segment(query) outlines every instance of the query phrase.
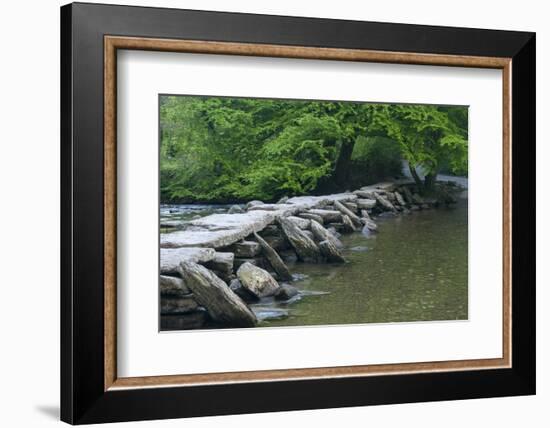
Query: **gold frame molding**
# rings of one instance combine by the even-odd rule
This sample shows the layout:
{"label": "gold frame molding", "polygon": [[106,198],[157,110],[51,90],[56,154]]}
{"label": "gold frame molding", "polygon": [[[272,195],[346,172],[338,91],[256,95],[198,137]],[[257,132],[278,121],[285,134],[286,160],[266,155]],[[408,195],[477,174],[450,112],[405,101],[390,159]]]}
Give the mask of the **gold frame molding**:
{"label": "gold frame molding", "polygon": [[[511,259],[511,186],[512,180],[511,155],[511,58],[448,55],[292,46],[129,37],[105,36],[104,41],[104,390],[131,388],[204,385],[210,384],[292,380],[318,378],[356,377],[372,375],[490,369],[511,367],[511,276],[512,272]],[[116,122],[117,53],[118,49],[192,53],[330,60],[485,68],[501,69],[503,85],[503,314],[502,332],[503,336],[502,358],[391,364],[236,372],[117,378],[116,355],[116,223],[116,174]]]}

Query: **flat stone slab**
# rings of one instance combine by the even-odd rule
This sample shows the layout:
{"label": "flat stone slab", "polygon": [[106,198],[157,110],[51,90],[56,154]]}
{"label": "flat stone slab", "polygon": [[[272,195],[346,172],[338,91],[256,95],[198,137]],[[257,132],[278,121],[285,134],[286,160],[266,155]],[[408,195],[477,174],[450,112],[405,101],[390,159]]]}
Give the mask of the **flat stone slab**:
{"label": "flat stone slab", "polygon": [[160,274],[176,274],[179,264],[183,261],[198,263],[203,263],[208,262],[214,259],[216,255],[216,251],[211,248],[203,248],[192,247],[188,248],[161,248],[160,253]]}
{"label": "flat stone slab", "polygon": [[160,241],[161,248],[206,247],[213,248],[226,247],[241,240],[252,233],[261,231],[278,217],[292,215],[300,211],[316,207],[321,207],[336,201],[353,201],[357,199],[357,195],[350,193],[342,193],[333,195],[319,196],[303,196],[290,198],[285,204],[264,204],[251,207],[246,213],[224,214],[214,214],[189,222],[185,230],[161,234]]}
{"label": "flat stone slab", "polygon": [[161,248],[200,247],[204,247],[219,248],[228,246],[246,237],[254,232],[258,232],[274,221],[276,215],[271,211],[251,211],[241,214],[214,214],[189,222],[189,229],[172,233],[161,234],[160,243]]}

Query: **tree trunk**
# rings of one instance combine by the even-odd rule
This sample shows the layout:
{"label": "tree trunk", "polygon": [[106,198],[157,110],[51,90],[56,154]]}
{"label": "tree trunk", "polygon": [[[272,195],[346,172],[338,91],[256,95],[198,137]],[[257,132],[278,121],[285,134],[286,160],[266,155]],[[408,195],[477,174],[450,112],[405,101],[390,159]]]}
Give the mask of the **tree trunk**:
{"label": "tree trunk", "polygon": [[417,186],[418,190],[422,192],[424,187],[424,185],[417,172],[415,166],[414,166],[409,163],[408,164],[410,173],[414,180]]}
{"label": "tree trunk", "polygon": [[424,187],[425,191],[430,191],[434,188],[435,180],[436,182],[437,173],[430,173],[425,176],[424,183]]}
{"label": "tree trunk", "polygon": [[334,181],[337,185],[341,187],[345,187],[348,183],[351,163],[351,158],[355,143],[353,139],[343,141],[340,150],[338,157],[335,164],[334,173]]}

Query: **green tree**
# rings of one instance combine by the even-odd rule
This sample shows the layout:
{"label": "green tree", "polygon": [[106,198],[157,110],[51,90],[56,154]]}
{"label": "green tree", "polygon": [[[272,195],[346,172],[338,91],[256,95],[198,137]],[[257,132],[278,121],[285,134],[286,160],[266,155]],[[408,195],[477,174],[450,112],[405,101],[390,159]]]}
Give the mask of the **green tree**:
{"label": "green tree", "polygon": [[[464,118],[449,108],[424,105],[378,105],[374,113],[372,125],[374,129],[383,130],[388,137],[398,142],[401,148],[402,156],[408,163],[411,174],[420,190],[425,191],[430,191],[443,164],[449,165],[452,171],[462,171],[467,170],[468,141],[467,130],[460,122]],[[426,174],[422,182],[417,170],[420,166]],[[451,113],[456,114],[456,118],[451,117]]]}
{"label": "green tree", "polygon": [[[162,96],[160,100],[160,135],[161,201],[178,201],[227,202],[254,198],[273,200],[283,195],[299,195],[321,190],[343,190],[352,183],[361,184],[378,176],[399,171],[401,155],[408,161],[412,171],[419,181],[416,168],[420,166],[434,178],[443,164],[457,171],[467,167],[467,113],[465,108],[420,106],[401,106],[346,102],[182,96]],[[429,188],[429,178],[422,185]]]}

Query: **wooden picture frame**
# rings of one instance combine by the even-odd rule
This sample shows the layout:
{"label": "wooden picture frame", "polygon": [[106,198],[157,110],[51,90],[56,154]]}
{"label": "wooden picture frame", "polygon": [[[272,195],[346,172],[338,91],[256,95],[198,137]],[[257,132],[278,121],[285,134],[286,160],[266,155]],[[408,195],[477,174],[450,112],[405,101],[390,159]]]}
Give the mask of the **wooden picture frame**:
{"label": "wooden picture frame", "polygon": [[[535,231],[534,227],[535,92],[535,34],[529,33],[345,21],[86,4],[74,4],[61,7],[62,192],[61,395],[62,420],[73,424],[349,406],[529,394],[535,393]],[[278,370],[127,378],[116,377],[116,54],[117,49],[179,52],[472,67],[501,69],[503,74],[503,284],[503,357],[495,359]]]}

